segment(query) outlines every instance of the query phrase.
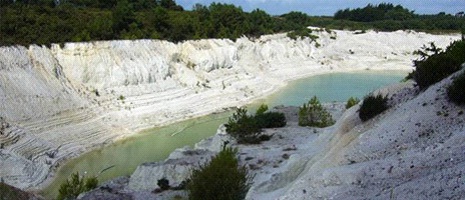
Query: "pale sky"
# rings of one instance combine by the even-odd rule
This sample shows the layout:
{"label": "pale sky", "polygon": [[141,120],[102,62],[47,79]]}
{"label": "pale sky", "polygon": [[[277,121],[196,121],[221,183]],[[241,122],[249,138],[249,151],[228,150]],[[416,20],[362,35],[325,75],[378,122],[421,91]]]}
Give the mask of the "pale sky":
{"label": "pale sky", "polygon": [[[268,13],[274,15],[278,15],[287,13],[291,11],[298,11],[306,13],[310,15],[317,16],[321,15],[332,16],[337,10],[349,8],[365,7],[368,3],[375,4],[383,3],[389,1],[367,0],[176,0],[176,3],[182,6],[187,10],[191,10],[193,5],[197,3],[208,6],[213,2],[233,4],[237,6],[241,6],[243,10],[249,12],[257,8],[264,10]],[[465,0],[391,0],[388,2],[395,5],[399,4],[411,10],[414,10],[416,14],[436,14],[440,12],[444,12],[452,14],[465,10]]]}

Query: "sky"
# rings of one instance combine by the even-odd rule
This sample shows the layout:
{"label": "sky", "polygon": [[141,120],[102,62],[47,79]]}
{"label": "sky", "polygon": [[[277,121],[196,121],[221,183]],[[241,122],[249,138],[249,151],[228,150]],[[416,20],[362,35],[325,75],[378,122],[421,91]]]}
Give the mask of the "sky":
{"label": "sky", "polygon": [[176,0],[176,3],[182,6],[187,10],[190,10],[197,3],[204,5],[209,5],[213,2],[233,4],[237,6],[241,6],[244,11],[249,12],[257,8],[263,10],[272,15],[278,15],[287,13],[291,11],[298,11],[306,13],[313,16],[331,16],[338,10],[348,8],[353,8],[364,7],[368,4],[391,3],[395,5],[399,4],[408,9],[415,11],[416,14],[436,14],[440,12],[444,12],[452,14],[465,10],[465,0],[392,0],[388,1],[368,0]]}

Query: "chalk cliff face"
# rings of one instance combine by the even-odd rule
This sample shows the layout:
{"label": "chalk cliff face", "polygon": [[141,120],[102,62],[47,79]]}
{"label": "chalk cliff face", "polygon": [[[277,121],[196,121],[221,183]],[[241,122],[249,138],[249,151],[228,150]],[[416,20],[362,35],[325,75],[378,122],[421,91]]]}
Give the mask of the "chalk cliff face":
{"label": "chalk cliff face", "polygon": [[[308,156],[309,152],[301,154],[301,159],[293,164],[287,169],[260,184],[250,193],[251,199],[263,199],[277,188],[281,189],[274,199],[454,199],[465,199],[465,178],[464,174],[465,162],[463,155],[465,151],[464,107],[450,102],[446,92],[454,77],[465,71],[462,70],[421,92],[411,83],[404,83],[384,89],[383,93],[389,94],[392,107],[375,118],[363,123],[358,119],[357,106],[346,112],[336,125],[334,129],[326,132],[330,139],[326,141],[326,146],[313,152],[313,156]],[[289,169],[296,166],[302,170],[295,179],[289,177],[294,172]],[[320,143],[325,140],[316,140]]]}
{"label": "chalk cliff face", "polygon": [[290,80],[320,73],[366,69],[408,69],[414,56],[410,53],[427,43],[434,41],[437,45],[443,47],[460,36],[441,36],[410,32],[377,33],[373,32],[358,35],[344,31],[336,31],[331,33],[319,32],[318,45],[308,39],[294,41],[282,34],[265,36],[252,41],[244,37],[234,42],[229,40],[210,40],[188,41],[176,44],[164,41],[149,40],[127,41],[109,41],[82,43],[67,43],[62,47],[53,44],[51,48],[32,45],[28,47],[0,47],[0,146],[0,175],[6,183],[24,189],[32,189],[44,183],[61,162],[89,150],[131,135],[140,130],[218,111],[228,107],[243,105],[257,97],[263,96],[286,84]]}

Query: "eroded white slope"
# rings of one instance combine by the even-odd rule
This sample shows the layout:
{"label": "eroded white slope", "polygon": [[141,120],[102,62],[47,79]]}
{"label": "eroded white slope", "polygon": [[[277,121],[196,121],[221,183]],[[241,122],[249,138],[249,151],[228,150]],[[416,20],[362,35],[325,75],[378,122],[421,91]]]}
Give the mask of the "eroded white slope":
{"label": "eroded white slope", "polygon": [[[465,179],[464,175],[465,163],[464,157],[465,153],[465,117],[464,112],[465,108],[448,102],[445,88],[452,82],[450,77],[415,96],[417,90],[407,84],[401,87],[390,89],[392,108],[371,120],[362,123],[357,116],[356,108],[349,109],[333,128],[319,135],[318,143],[324,142],[323,148],[318,148],[308,152],[299,152],[301,159],[291,164],[287,169],[298,166],[299,176],[292,175],[292,170],[274,174],[270,180],[265,180],[262,184],[254,186],[248,197],[254,199],[407,199],[463,199],[465,195]],[[311,148],[316,143],[312,141],[307,148]]]}
{"label": "eroded white slope", "polygon": [[[129,41],[111,41],[65,44],[63,48],[57,45],[50,48],[34,46],[26,47],[0,47],[0,116],[2,121],[0,159],[1,176],[6,183],[23,189],[38,186],[46,180],[61,162],[89,150],[131,135],[142,129],[173,122],[218,111],[228,107],[241,105],[269,93],[286,84],[290,80],[315,74],[362,69],[409,69],[412,57],[412,52],[426,43],[434,41],[441,48],[460,36],[444,36],[405,32],[381,33],[369,32],[358,36],[351,32],[337,31],[331,34],[324,32],[319,33],[318,48],[309,39],[294,41],[282,34],[261,37],[253,42],[243,37],[235,42],[228,40],[210,40],[188,41],[176,44],[164,41],[147,40]],[[335,41],[329,36],[336,36]]]}

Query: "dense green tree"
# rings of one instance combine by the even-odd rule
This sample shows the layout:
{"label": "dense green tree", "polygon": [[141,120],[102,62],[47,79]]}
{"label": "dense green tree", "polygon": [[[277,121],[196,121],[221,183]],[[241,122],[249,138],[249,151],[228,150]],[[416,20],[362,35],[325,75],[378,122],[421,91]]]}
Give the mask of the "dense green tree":
{"label": "dense green tree", "polygon": [[284,23],[282,27],[281,26],[281,30],[289,31],[292,30],[301,29],[310,25],[310,19],[308,15],[304,13],[300,12],[296,12],[294,11],[287,14],[281,15],[280,17],[285,20],[281,21]]}
{"label": "dense green tree", "polygon": [[208,7],[200,4],[196,4],[193,8],[193,12],[196,17],[196,20],[199,22],[195,24],[195,34],[193,37],[194,39],[207,38],[214,38],[215,36],[215,32],[216,32],[213,27],[213,25],[210,19],[210,11]]}
{"label": "dense green tree", "polygon": [[169,23],[171,27],[169,32],[167,38],[168,39],[172,41],[181,41],[185,40],[192,39],[192,37],[195,33],[194,21],[191,15],[187,14],[181,15],[182,14],[173,13],[173,14],[170,18],[170,19]]}
{"label": "dense green tree", "polygon": [[272,31],[273,26],[272,22],[273,20],[271,16],[266,13],[266,12],[259,9],[255,9],[249,14],[247,23],[248,27],[247,34],[253,36],[259,36],[265,34],[271,33]]}
{"label": "dense green tree", "polygon": [[399,5],[395,6],[389,3],[382,3],[376,6],[369,4],[363,8],[350,9],[340,10],[335,13],[334,18],[337,19],[342,19],[363,22],[370,22],[384,20],[405,20],[413,18],[413,12],[406,9]]}
{"label": "dense green tree", "polygon": [[214,30],[218,30],[217,38],[231,38],[231,39],[240,37],[245,31],[244,22],[246,18],[245,14],[240,7],[237,7],[231,4],[212,3],[209,8],[210,12],[210,19],[213,26]]}
{"label": "dense green tree", "polygon": [[2,7],[11,5],[15,3],[15,0],[0,0],[0,6],[2,6]]}
{"label": "dense green tree", "polygon": [[181,11],[183,11],[183,8],[181,6],[177,5],[175,1],[173,0],[159,0],[160,3],[158,4],[162,7],[170,10]]}
{"label": "dense green tree", "polygon": [[132,4],[130,4],[128,0],[118,0],[117,4],[113,10],[113,22],[114,20],[113,26],[113,30],[117,33],[118,33],[124,30],[129,30],[129,25],[135,22],[135,15]]}
{"label": "dense green tree", "polygon": [[196,4],[191,11],[186,11],[173,0],[18,0],[0,0],[0,45],[14,45],[45,44],[78,41],[152,38],[179,41],[190,39],[213,38],[227,38],[234,39],[242,36],[257,37],[263,34],[292,31],[297,37],[308,26],[317,26],[329,28],[358,30],[375,29],[387,31],[402,29],[432,30],[437,31],[448,30],[461,31],[465,26],[465,19],[442,13],[435,15],[417,15],[401,6],[396,6],[389,4],[369,5],[364,8],[339,10],[334,17],[311,17],[304,13],[294,12],[272,17],[262,10],[256,9],[249,13],[243,11],[241,7],[228,4],[214,3],[208,6]]}

